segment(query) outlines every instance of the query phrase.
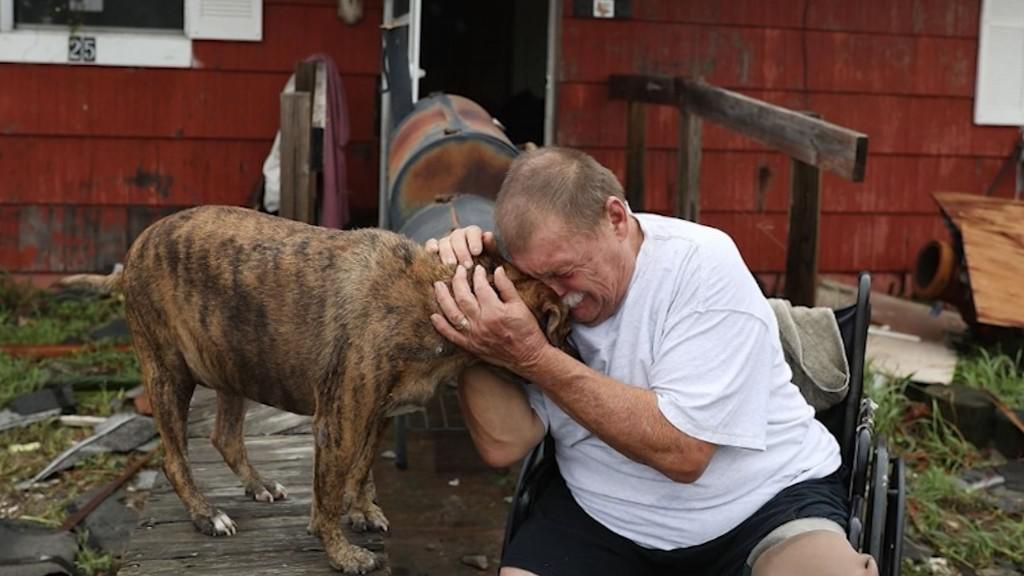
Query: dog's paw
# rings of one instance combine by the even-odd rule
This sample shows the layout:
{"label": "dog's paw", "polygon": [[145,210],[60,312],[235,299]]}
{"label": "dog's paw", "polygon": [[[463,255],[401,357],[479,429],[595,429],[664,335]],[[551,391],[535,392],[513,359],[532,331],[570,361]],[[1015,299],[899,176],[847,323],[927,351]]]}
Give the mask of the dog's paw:
{"label": "dog's paw", "polygon": [[329,550],[328,554],[329,560],[333,568],[347,574],[364,574],[373,570],[379,567],[380,563],[377,557],[373,552],[361,547],[349,544],[344,544]]}
{"label": "dog's paw", "polygon": [[237,526],[233,520],[226,514],[223,511],[215,510],[213,516],[199,516],[193,520],[195,527],[204,534],[211,536],[227,536],[234,535],[237,531]]}
{"label": "dog's paw", "polygon": [[343,520],[351,526],[354,531],[361,532],[369,530],[384,532],[389,531],[389,522],[380,507],[375,504],[372,504],[364,509],[359,509],[353,508],[348,514],[344,515]]}
{"label": "dog's paw", "polygon": [[256,489],[247,488],[245,493],[256,501],[271,503],[275,501],[287,499],[287,490],[280,484],[276,482],[265,482],[261,485],[257,485]]}

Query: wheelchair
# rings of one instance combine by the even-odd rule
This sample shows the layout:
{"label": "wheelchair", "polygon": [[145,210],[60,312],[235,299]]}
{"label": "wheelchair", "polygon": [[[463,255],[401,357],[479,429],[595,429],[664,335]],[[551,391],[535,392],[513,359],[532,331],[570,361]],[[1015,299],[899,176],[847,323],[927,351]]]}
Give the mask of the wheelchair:
{"label": "wheelchair", "polygon": [[[889,454],[886,437],[873,434],[874,403],[864,396],[864,368],[870,314],[870,274],[863,272],[859,278],[856,304],[834,311],[850,369],[849,393],[842,402],[815,415],[836,438],[840,446],[844,479],[848,486],[850,510],[847,535],[852,547],[875,558],[881,576],[896,576],[900,575],[906,504],[905,466],[903,459]],[[558,473],[555,464],[553,439],[548,436],[526,456],[521,468],[505,530],[504,543],[506,548],[530,512],[531,506],[542,488]]]}

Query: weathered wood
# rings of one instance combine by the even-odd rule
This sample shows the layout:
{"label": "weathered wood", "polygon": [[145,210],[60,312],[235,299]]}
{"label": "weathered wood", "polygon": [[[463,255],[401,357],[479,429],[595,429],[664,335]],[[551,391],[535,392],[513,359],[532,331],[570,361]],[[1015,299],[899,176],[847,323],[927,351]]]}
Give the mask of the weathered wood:
{"label": "weathered wood", "polygon": [[815,305],[815,292],[817,281],[818,240],[820,208],[820,172],[818,168],[798,160],[792,160],[792,180],[786,262],[785,289],[785,297],[794,305],[811,307]]}
{"label": "weathered wood", "polygon": [[702,123],[700,117],[687,110],[679,109],[679,140],[677,186],[676,216],[694,222],[699,222],[700,204],[700,180],[702,149]]}
{"label": "weathered wood", "polygon": [[306,92],[281,94],[281,199],[280,216],[306,222],[311,222],[310,178],[309,159],[311,124],[311,95]]}
{"label": "weathered wood", "polygon": [[[253,573],[284,575],[316,574],[331,575],[338,574],[330,566],[318,539],[306,533],[312,497],[312,474],[313,444],[311,436],[294,435],[247,438],[246,443],[250,459],[266,478],[282,482],[289,490],[289,499],[272,503],[256,502],[246,495],[240,483],[205,438],[190,439],[189,453],[196,482],[214,506],[226,512],[238,525],[238,533],[230,537],[208,537],[196,531],[179,499],[161,474],[147,502],[124,558],[124,565],[119,574],[130,576],[162,574],[216,574],[220,576],[248,576]],[[346,530],[346,537],[355,544],[377,551],[385,550],[386,537],[376,533],[357,534]]]}
{"label": "weathered wood", "polygon": [[865,134],[806,116],[801,113],[688,78],[659,76],[613,75],[609,81],[609,93],[612,98],[680,106],[696,114],[761,142],[808,164],[831,171],[849,180],[861,182],[864,178],[867,155],[868,138]]}
{"label": "weathered wood", "polygon": [[1024,202],[953,192],[943,192],[933,194],[946,217],[960,230],[974,306],[978,322],[997,326],[1012,327],[1024,327],[1024,309],[1021,304],[1024,299],[1024,233],[1020,224],[1024,219]]}
{"label": "weathered wood", "polygon": [[644,179],[645,165],[644,161],[645,149],[645,131],[646,121],[644,104],[639,101],[630,101],[627,122],[627,143],[626,182],[625,191],[627,200],[634,211],[642,211],[644,207]]}
{"label": "weathered wood", "polygon": [[808,164],[831,171],[849,180],[863,182],[867,155],[867,135],[845,128],[784,108],[697,81],[677,77],[676,86],[682,105],[706,118],[764,143]]}

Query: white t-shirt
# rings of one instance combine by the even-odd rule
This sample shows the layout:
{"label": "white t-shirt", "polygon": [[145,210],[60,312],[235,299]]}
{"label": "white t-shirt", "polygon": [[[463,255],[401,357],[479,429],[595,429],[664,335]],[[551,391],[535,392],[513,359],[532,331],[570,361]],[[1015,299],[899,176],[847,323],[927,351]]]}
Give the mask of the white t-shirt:
{"label": "white t-shirt", "polygon": [[782,489],[805,480],[824,477],[838,469],[840,462],[838,445],[791,382],[791,372],[784,359],[774,315],[730,237],[719,230],[676,219],[647,214],[635,214],[645,235],[627,294],[614,316],[595,326],[574,325],[572,339],[587,366],[626,384],[655,391],[661,413],[682,433],[719,445],[701,478],[690,484],[676,483],[654,469],[623,456],[580,425],[532,385],[527,387],[531,404],[555,440],[557,462],[571,492],[584,511],[612,531],[645,547],[664,550],[688,547],[710,541],[740,524]]}

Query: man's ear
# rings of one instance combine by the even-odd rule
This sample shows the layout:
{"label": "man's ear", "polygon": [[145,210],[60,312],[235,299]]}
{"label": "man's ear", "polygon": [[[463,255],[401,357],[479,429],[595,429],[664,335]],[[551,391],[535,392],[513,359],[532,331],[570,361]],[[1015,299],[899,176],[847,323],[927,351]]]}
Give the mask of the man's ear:
{"label": "man's ear", "polygon": [[621,239],[628,237],[628,228],[629,210],[624,201],[614,196],[610,196],[606,199],[605,208],[608,219],[615,235]]}

